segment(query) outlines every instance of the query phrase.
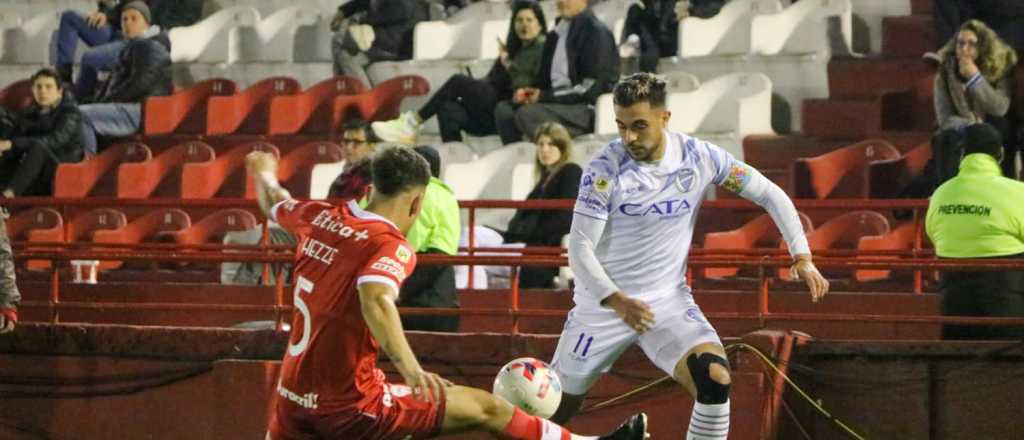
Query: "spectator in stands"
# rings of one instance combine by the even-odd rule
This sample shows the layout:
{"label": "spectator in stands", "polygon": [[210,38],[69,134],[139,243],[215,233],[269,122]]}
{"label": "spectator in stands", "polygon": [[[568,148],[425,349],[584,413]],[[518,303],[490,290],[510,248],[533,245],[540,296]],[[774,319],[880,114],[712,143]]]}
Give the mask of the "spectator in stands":
{"label": "spectator in stands", "polygon": [[[78,97],[90,97],[94,95],[96,82],[100,72],[108,72],[116,60],[119,52],[126,45],[126,41],[122,38],[120,26],[120,15],[128,0],[99,0],[97,12],[84,15],[72,9],[62,12],[52,59],[62,81],[71,84],[73,65],[79,39],[91,48],[83,52],[75,92]],[[148,0],[146,2],[152,12],[153,24],[163,30],[168,30],[174,27],[191,25],[198,21],[201,16],[203,4],[202,0]]]}
{"label": "spectator in stands", "polygon": [[335,32],[332,45],[335,75],[345,75],[361,79],[369,87],[371,83],[365,71],[365,67],[373,62],[411,59],[413,30],[416,23],[422,19],[425,11],[420,8],[416,0],[351,0],[340,5],[331,24],[331,30]]}
{"label": "spectator in stands", "polygon": [[13,331],[18,320],[17,307],[21,298],[16,282],[14,261],[5,223],[7,216],[6,210],[0,206],[0,335]]}
{"label": "spectator in stands", "polygon": [[57,72],[45,67],[31,76],[33,104],[18,114],[12,114],[0,106],[0,179],[0,189],[4,197],[27,196],[47,196],[52,194],[52,184],[59,162],[79,162],[83,157],[81,137],[81,114],[73,97],[62,88]]}
{"label": "spectator in stands", "polygon": [[[1007,114],[1010,106],[1014,68],[1017,62],[1017,56],[1014,50],[1003,42],[988,26],[977,20],[970,20],[962,25],[955,38],[947,43],[939,52],[942,62],[934,83],[934,104],[939,130],[932,139],[934,167],[937,173],[936,186],[955,175],[961,154],[960,147],[963,130],[968,125],[986,122],[996,127],[1004,140],[1012,140]],[[1015,147],[1003,165],[1004,174],[1008,176],[1015,176]]]}
{"label": "spectator in stands", "polygon": [[[419,146],[414,150],[425,158],[430,165],[432,175],[426,188],[419,216],[406,236],[409,243],[418,254],[455,255],[459,246],[460,218],[459,205],[451,189],[439,179],[441,165],[439,153],[430,146]],[[456,292],[454,269],[449,265],[434,265],[420,264],[402,285],[397,306],[404,307],[456,308],[460,305]],[[407,330],[439,331],[454,332],[459,330],[459,316],[406,316],[402,315],[403,328]]]}
{"label": "spectator in stands", "polygon": [[[1001,136],[997,129],[988,124],[974,124],[965,129],[964,156],[959,168],[959,174],[938,188],[931,198],[926,217],[926,230],[940,258],[1018,258],[1024,255],[1024,183],[1001,176],[999,161],[1004,160]],[[1024,317],[1024,270],[1009,270],[1000,272],[986,271],[970,272],[950,271],[942,274],[942,311],[944,315],[969,316]],[[1024,327],[998,327],[945,325],[942,336],[949,339],[1024,339]]]}
{"label": "spectator in stands", "polygon": [[94,103],[79,106],[83,114],[82,137],[86,153],[94,155],[97,151],[96,135],[113,136],[127,136],[138,132],[142,122],[142,105],[148,96],[159,96],[171,94],[173,90],[171,74],[170,41],[166,33],[151,25],[151,14],[147,5],[140,1],[133,1],[124,6],[121,16],[121,28],[127,44],[119,53],[110,78],[100,89]]}
{"label": "spectator in stands", "polygon": [[640,3],[634,3],[628,10],[623,30],[619,51],[621,58],[630,58],[639,56],[639,71],[655,73],[659,58],[674,56],[678,54],[678,33],[679,21],[689,16],[707,18],[716,15],[724,4],[724,0],[644,0]]}
{"label": "spectator in stands", "polygon": [[[932,0],[933,22],[935,26],[936,46],[941,47],[953,38],[963,24],[972,19],[978,19],[989,25],[1006,41],[1018,50],[1024,49],[1024,0]],[[929,52],[924,54],[924,58],[937,64],[942,61],[936,52]]]}
{"label": "spectator in stands", "polygon": [[423,122],[437,115],[443,142],[462,141],[462,130],[477,136],[496,134],[494,109],[498,102],[512,99],[514,91],[536,86],[547,26],[543,10],[536,1],[518,1],[512,6],[513,13],[506,39],[499,56],[484,79],[475,79],[467,75],[455,74],[443,84],[420,110],[406,113],[392,121],[374,123],[374,129],[386,141],[410,144],[414,143]]}
{"label": "spectator in stands", "polygon": [[[534,136],[536,146],[535,171],[536,183],[526,200],[540,200],[575,199],[578,194],[582,168],[569,160],[572,153],[572,139],[566,129],[555,121],[540,125]],[[573,211],[564,209],[545,210],[539,209],[518,209],[503,234],[485,227],[476,227],[475,246],[482,247],[561,246],[563,237],[570,232]],[[521,268],[519,286],[525,288],[552,288],[558,271],[557,267],[527,266]],[[508,276],[508,267],[487,267],[487,272],[493,275]],[[475,281],[485,279],[486,274],[478,270],[474,274],[475,288],[486,286]],[[466,266],[460,268],[459,280],[465,280]],[[461,245],[468,245],[467,239]],[[468,231],[464,231],[464,236],[468,236]]]}
{"label": "spectator in stands", "polygon": [[[361,202],[368,196],[372,177],[369,173],[369,157],[376,151],[379,140],[366,120],[359,119],[350,119],[343,125],[342,144],[346,162],[342,173],[332,183],[328,193],[328,199],[354,199]],[[221,264],[221,284],[259,285],[263,272],[263,263],[247,262],[226,262]],[[224,244],[256,246],[261,242],[263,229],[261,225],[249,230],[228,232],[223,239]],[[270,244],[278,244],[297,245],[295,238],[278,224],[271,222],[268,228]],[[278,270],[290,271],[290,265],[273,265],[270,273],[275,277]]]}
{"label": "spectator in stands", "polygon": [[574,136],[593,131],[594,107],[599,94],[610,93],[619,76],[619,55],[611,31],[601,22],[588,7],[587,0],[557,0],[559,15],[555,30],[548,33],[543,52],[538,87],[517,90],[512,100],[499,103],[495,110],[496,126],[504,144],[522,140],[523,133],[534,133],[539,126],[546,122],[553,121],[561,123]]}

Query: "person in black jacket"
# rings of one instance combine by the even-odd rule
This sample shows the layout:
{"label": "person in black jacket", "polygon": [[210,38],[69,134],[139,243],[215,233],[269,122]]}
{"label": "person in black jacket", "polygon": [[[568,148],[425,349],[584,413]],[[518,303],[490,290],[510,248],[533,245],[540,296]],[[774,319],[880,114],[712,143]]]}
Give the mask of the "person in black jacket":
{"label": "person in black jacket", "polygon": [[[74,83],[76,96],[83,97],[90,97],[94,95],[99,72],[108,72],[117,59],[117,55],[127,42],[121,35],[120,21],[121,13],[129,0],[100,0],[96,12],[84,16],[73,10],[64,11],[61,16],[53,58],[54,64],[63,82],[71,84],[72,68],[79,39],[90,47],[82,54],[78,76]],[[175,27],[192,25],[202,17],[203,0],[147,0],[146,3],[152,13],[152,24],[163,32]]]}
{"label": "person in black jacket", "polygon": [[78,162],[84,157],[80,135],[81,115],[73,98],[70,93],[64,93],[56,71],[45,67],[31,76],[34,103],[19,114],[13,114],[0,107],[0,118],[2,122],[0,130],[0,190],[4,197],[27,196],[49,196],[52,192],[52,183],[57,166],[60,162]]}
{"label": "person in black jacket", "polygon": [[594,14],[587,6],[587,0],[557,0],[557,6],[560,16],[555,28],[546,38],[537,88],[528,88],[517,91],[512,101],[502,101],[495,109],[496,126],[504,144],[521,141],[524,133],[534,133],[541,124],[550,121],[560,122],[574,136],[592,132],[594,120],[594,106],[600,95],[611,91],[618,79],[620,60],[612,33]]}
{"label": "person in black jacket", "polygon": [[142,105],[147,97],[169,95],[174,91],[171,75],[170,41],[166,33],[150,25],[151,15],[145,2],[135,1],[125,5],[121,18],[122,31],[128,43],[118,55],[118,59],[108,80],[100,89],[93,104],[79,106],[83,114],[82,135],[85,152],[95,154],[97,150],[96,136],[126,136],[136,133],[142,125]]}
{"label": "person in black jacket", "polygon": [[395,120],[373,123],[374,130],[384,141],[408,144],[415,144],[422,123],[437,114],[442,142],[462,142],[462,130],[476,136],[484,136],[496,133],[493,109],[499,101],[512,99],[515,90],[536,86],[547,26],[543,10],[536,1],[521,1],[514,3],[506,41],[499,56],[485,78],[475,79],[467,75],[457,74],[448,79],[418,111],[405,113]]}
{"label": "person in black jacket", "polygon": [[368,86],[372,85],[365,71],[365,67],[372,62],[385,61],[406,60],[412,57],[413,30],[416,23],[424,18],[425,11],[417,7],[417,0],[352,0],[344,3],[339,7],[330,27],[335,33],[332,44],[335,75],[346,75],[360,79]]}

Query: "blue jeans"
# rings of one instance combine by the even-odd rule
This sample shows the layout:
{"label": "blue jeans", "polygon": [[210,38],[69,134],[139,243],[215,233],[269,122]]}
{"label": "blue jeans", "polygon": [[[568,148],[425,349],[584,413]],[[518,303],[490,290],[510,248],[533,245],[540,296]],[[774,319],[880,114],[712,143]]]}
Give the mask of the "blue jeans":
{"label": "blue jeans", "polygon": [[104,44],[120,38],[120,33],[108,24],[100,27],[92,27],[86,21],[86,16],[72,10],[66,10],[61,15],[61,19],[57,33],[56,46],[54,61],[54,66],[73,65],[78,42],[80,39],[90,47]]}
{"label": "blue jeans", "polygon": [[141,103],[101,103],[81,105],[79,109],[83,116],[81,131],[84,152],[89,155],[95,155],[97,151],[97,135],[112,137],[123,137],[137,133],[141,127]]}
{"label": "blue jeans", "polygon": [[123,48],[128,44],[123,38],[87,49],[82,58],[79,73],[76,82],[76,96],[82,98],[90,97],[94,95],[96,85],[98,78],[99,72],[109,72],[117,60],[118,55]]}

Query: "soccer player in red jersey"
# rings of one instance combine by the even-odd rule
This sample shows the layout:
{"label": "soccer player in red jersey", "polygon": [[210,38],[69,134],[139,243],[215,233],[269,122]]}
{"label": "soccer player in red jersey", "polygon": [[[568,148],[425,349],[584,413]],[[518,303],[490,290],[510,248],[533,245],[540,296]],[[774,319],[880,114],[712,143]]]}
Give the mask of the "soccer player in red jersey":
{"label": "soccer player in red jersey", "polygon": [[[635,414],[613,433],[601,437],[579,436],[552,422],[527,414],[504,400],[479,389],[458,386],[422,368],[405,338],[395,303],[402,281],[414,270],[417,258],[403,236],[417,217],[430,172],[425,160],[409,148],[395,147],[378,152],[372,159],[373,184],[369,204],[362,210],[353,201],[340,207],[317,201],[302,202],[292,199],[277,181],[275,156],[257,151],[247,156],[247,166],[255,181],[261,210],[299,238],[295,267],[294,314],[292,330],[282,365],[267,439],[329,439],[396,440],[429,438],[438,435],[483,430],[509,440],[635,440],[648,439],[646,414]],[[403,377],[406,385],[389,384],[376,365],[377,353],[382,348]]]}

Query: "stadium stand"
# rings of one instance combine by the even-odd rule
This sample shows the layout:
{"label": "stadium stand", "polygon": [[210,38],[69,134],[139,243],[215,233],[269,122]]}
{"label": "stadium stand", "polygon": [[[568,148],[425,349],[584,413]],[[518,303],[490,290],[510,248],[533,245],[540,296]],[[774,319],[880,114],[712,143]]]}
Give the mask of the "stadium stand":
{"label": "stadium stand", "polygon": [[237,31],[237,43],[231,46],[228,58],[231,62],[281,62],[288,63],[294,61],[294,55],[298,52],[296,36],[300,27],[316,25],[321,15],[317,12],[308,10],[300,6],[290,6],[276,10],[253,26],[240,26]]}
{"label": "stadium stand", "polygon": [[194,25],[174,28],[169,31],[168,35],[171,41],[171,60],[176,63],[218,63],[235,62],[231,57],[232,52],[231,48],[240,45],[238,29],[243,26],[251,27],[258,25],[260,17],[259,13],[255,8],[244,6],[236,6],[219,10]]}
{"label": "stadium stand", "polygon": [[[14,214],[5,222],[9,239],[13,242],[23,241],[29,244],[28,249],[33,249],[30,243],[55,243],[64,242],[65,227],[62,215],[56,209],[45,207],[39,207],[25,210]],[[26,270],[34,271],[47,270],[53,266],[49,260],[28,260],[23,263]]]}
{"label": "stadium stand", "polygon": [[[918,249],[918,239],[923,243],[927,240],[927,235],[923,233],[922,223],[914,222],[905,222],[883,235],[861,237],[858,241],[856,249],[860,251],[899,250],[907,250]],[[894,272],[890,270],[873,270],[861,269],[854,272],[855,279],[859,282],[886,280],[893,276]],[[907,271],[901,274],[908,275]]]}
{"label": "stadium stand", "polygon": [[[191,226],[191,219],[185,211],[175,208],[163,208],[150,211],[128,222],[122,227],[114,229],[103,229],[93,232],[92,239],[93,243],[116,244],[134,244],[155,241],[164,232],[185,230]],[[141,263],[127,264],[121,261],[108,261],[99,263],[99,270],[109,270],[121,268],[126,266],[133,267],[148,267],[153,264],[147,262]]]}
{"label": "stadium stand", "polygon": [[205,199],[215,197],[250,197],[254,194],[248,174],[245,169],[245,156],[252,151],[263,151],[272,153],[279,158],[281,153],[275,145],[266,142],[258,141],[237,146],[224,153],[220,154],[212,161],[186,163],[182,166],[181,191],[181,197],[185,199]]}
{"label": "stadium stand", "polygon": [[872,193],[873,184],[870,164],[876,161],[889,161],[901,158],[899,150],[884,140],[867,140],[816,157],[796,159],[792,166],[792,187],[794,197],[819,199],[830,198],[868,198]]}
{"label": "stadium stand", "polygon": [[[736,229],[725,231],[708,233],[704,235],[702,248],[709,250],[734,249],[773,248],[778,246],[781,236],[769,214],[763,214],[758,216]],[[704,268],[703,276],[709,278],[721,278],[737,276],[741,272],[739,268]],[[809,216],[801,211],[800,220],[806,233],[814,232],[814,226]],[[750,277],[750,272],[743,275]]]}
{"label": "stadium stand", "polygon": [[139,162],[122,163],[118,169],[117,186],[117,197],[122,198],[142,198],[166,196],[180,197],[184,184],[182,177],[182,168],[186,163],[205,162],[212,162],[216,156],[213,148],[208,144],[197,141],[192,141],[177,145],[159,154],[150,160]]}
{"label": "stadium stand", "polygon": [[[874,211],[861,210],[844,213],[836,216],[816,226],[814,230],[807,234],[808,243],[812,252],[828,249],[856,249],[862,238],[882,236],[890,232],[890,226],[886,217],[879,213]],[[829,279],[848,279],[852,277],[853,271],[846,269],[822,269],[822,273]],[[778,274],[779,280],[789,280],[789,268],[780,268]],[[785,242],[781,242],[779,247],[784,249],[788,247]]]}
{"label": "stadium stand", "polygon": [[[278,177],[282,184],[294,197],[308,198],[311,192],[312,172],[313,167],[318,164],[337,164],[343,161],[344,155],[342,148],[336,144],[324,141],[318,141],[301,146],[290,151],[281,158],[278,168]],[[255,193],[252,187],[247,187],[247,197],[255,198]]]}
{"label": "stadium stand", "polygon": [[228,96],[211,96],[207,104],[206,135],[215,135],[246,134],[253,135],[265,133],[269,123],[270,107],[273,97],[278,96],[294,95],[300,91],[301,87],[297,80],[287,77],[270,77],[256,83],[239,93]]}
{"label": "stadium stand", "polygon": [[215,78],[202,81],[183,90],[179,90],[168,96],[153,96],[146,100],[143,113],[144,119],[142,135],[151,136],[174,134],[202,134],[207,132],[208,114],[208,104],[210,99],[215,96],[229,96],[235,94],[237,87],[233,81],[222,78]]}
{"label": "stadium stand", "polygon": [[430,91],[430,86],[424,78],[416,75],[407,75],[395,77],[379,83],[371,90],[361,94],[336,96],[333,103],[332,120],[329,133],[333,134],[341,132],[345,120],[356,114],[368,121],[388,120],[398,116],[402,101],[409,96],[420,96],[425,95]]}
{"label": "stadium stand", "polygon": [[54,183],[54,197],[74,198],[104,196],[117,196],[119,168],[122,163],[144,163],[152,159],[152,152],[149,147],[142,143],[136,142],[128,142],[115,144],[108,147],[98,155],[77,163],[63,163],[58,166]]}
{"label": "stadium stand", "polygon": [[334,98],[340,95],[350,95],[362,93],[366,90],[366,86],[359,80],[348,77],[335,77],[323,81],[304,91],[293,95],[275,96],[271,99],[269,117],[266,134],[271,135],[289,135],[303,133],[314,133],[325,134],[330,132],[333,119],[333,112],[325,111],[334,105]]}
{"label": "stadium stand", "polygon": [[8,85],[2,90],[0,90],[0,105],[10,111],[17,112],[27,107],[33,103],[32,86],[32,82],[28,79],[23,79]]}

